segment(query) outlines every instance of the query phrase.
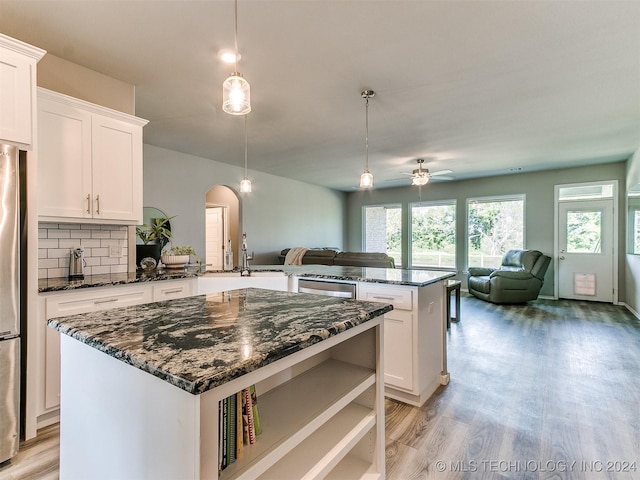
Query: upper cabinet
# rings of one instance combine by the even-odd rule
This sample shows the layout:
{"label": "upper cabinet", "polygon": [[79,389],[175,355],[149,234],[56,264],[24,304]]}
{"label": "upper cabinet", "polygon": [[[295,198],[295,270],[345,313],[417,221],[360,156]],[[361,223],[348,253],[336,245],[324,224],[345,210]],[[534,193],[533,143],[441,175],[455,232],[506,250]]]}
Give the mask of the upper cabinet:
{"label": "upper cabinet", "polygon": [[142,223],[143,171],[142,159],[143,153],[142,128],[148,121],[47,90],[38,88],[38,213],[41,220],[92,223],[127,224],[136,225]]}
{"label": "upper cabinet", "polygon": [[0,143],[11,143],[23,148],[30,149],[33,142],[33,124],[35,116],[35,102],[33,97],[36,86],[36,65],[45,53],[45,51],[1,34],[0,35]]}

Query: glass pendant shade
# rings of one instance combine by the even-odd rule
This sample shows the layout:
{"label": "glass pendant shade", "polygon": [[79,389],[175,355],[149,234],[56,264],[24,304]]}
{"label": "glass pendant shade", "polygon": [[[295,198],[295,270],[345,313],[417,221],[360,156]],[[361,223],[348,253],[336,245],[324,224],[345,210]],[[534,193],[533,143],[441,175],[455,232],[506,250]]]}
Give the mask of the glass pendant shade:
{"label": "glass pendant shade", "polygon": [[252,189],[252,185],[250,180],[246,177],[241,180],[240,185],[240,192],[243,193],[251,193]]}
{"label": "glass pendant shade", "polygon": [[245,115],[251,112],[250,95],[250,84],[243,78],[242,74],[238,72],[233,72],[223,83],[223,103],[222,107],[224,112],[234,115]]}
{"label": "glass pendant shade", "polygon": [[365,170],[362,174],[360,178],[360,188],[372,188],[373,186],[373,175],[367,170]]}

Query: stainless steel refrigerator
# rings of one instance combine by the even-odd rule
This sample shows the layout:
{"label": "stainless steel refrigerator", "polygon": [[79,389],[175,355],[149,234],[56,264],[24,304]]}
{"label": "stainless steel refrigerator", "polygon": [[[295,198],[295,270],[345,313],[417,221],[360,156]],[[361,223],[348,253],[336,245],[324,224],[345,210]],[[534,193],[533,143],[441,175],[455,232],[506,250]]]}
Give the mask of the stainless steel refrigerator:
{"label": "stainless steel refrigerator", "polygon": [[21,338],[21,265],[20,258],[22,221],[21,216],[20,178],[19,153],[17,147],[0,144],[0,357],[0,462],[6,461],[17,453],[19,444],[20,420]]}

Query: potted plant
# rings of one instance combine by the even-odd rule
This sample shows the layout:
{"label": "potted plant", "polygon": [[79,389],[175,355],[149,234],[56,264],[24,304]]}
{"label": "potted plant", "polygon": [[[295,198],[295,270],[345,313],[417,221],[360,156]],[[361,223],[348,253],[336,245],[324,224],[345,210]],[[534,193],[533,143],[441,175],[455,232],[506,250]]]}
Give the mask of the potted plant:
{"label": "potted plant", "polygon": [[195,250],[190,246],[173,246],[172,244],[170,248],[165,248],[162,250],[161,261],[167,268],[180,268],[185,266],[190,260],[191,255],[197,256]]}
{"label": "potted plant", "polygon": [[136,264],[140,266],[140,261],[144,258],[149,257],[153,258],[157,263],[160,259],[162,250],[172,237],[169,221],[175,217],[167,218],[152,218],[150,224],[146,224],[136,227],[136,234],[142,243],[136,245]]}

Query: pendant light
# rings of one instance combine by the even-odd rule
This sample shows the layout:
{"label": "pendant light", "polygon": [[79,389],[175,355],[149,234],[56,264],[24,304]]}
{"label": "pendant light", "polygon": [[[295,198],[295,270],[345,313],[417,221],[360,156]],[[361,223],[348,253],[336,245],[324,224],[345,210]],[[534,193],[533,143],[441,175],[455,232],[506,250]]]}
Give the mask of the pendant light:
{"label": "pendant light", "polygon": [[250,96],[250,85],[238,71],[237,64],[239,56],[238,52],[237,31],[237,0],[235,0],[234,5],[235,28],[234,32],[235,46],[235,70],[223,83],[223,102],[222,107],[224,112],[234,115],[246,115],[251,111]]}
{"label": "pendant light", "polygon": [[240,183],[240,193],[251,193],[252,189],[252,184],[248,177],[247,167],[248,159],[248,145],[247,122],[247,115],[245,115],[244,120],[245,142],[245,156],[244,167],[245,171],[244,176]]}
{"label": "pendant light", "polygon": [[365,142],[365,169],[360,178],[360,188],[364,188],[368,189],[373,187],[373,175],[369,172],[368,157],[368,116],[369,98],[375,97],[375,92],[372,90],[365,90],[361,92],[361,97],[366,99],[366,104],[365,109],[366,119]]}

